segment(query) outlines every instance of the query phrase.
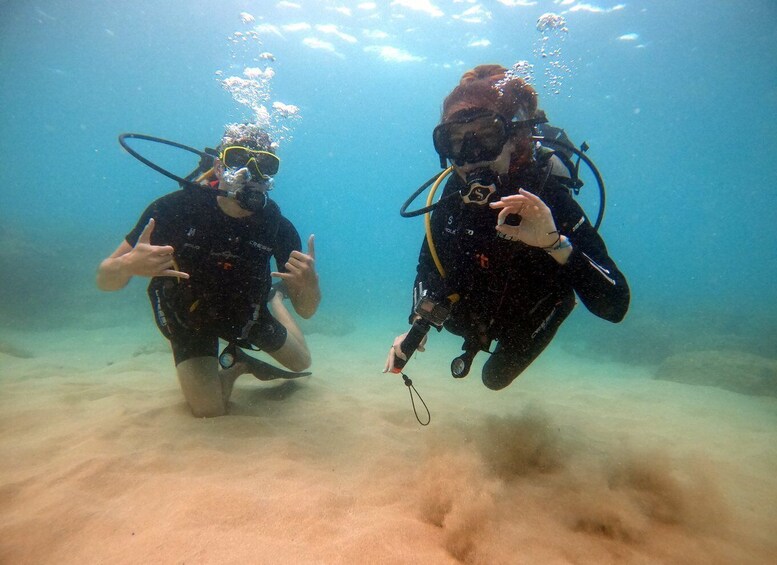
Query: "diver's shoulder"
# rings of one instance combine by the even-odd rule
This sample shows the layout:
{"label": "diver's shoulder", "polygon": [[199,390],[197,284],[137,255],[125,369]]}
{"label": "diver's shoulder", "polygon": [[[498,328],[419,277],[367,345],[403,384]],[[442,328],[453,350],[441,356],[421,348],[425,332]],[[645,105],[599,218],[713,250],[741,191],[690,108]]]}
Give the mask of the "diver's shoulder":
{"label": "diver's shoulder", "polygon": [[154,204],[175,204],[192,200],[192,190],[180,189],[175,191],[168,193],[158,198],[154,202]]}
{"label": "diver's shoulder", "polygon": [[276,232],[282,237],[291,237],[298,233],[296,227],[292,221],[282,213],[280,206],[273,200],[268,198],[267,204],[265,208],[263,216],[265,221],[269,221],[275,226]]}
{"label": "diver's shoulder", "polygon": [[276,213],[281,215],[281,209],[278,203],[274,200],[268,195],[265,206],[265,211],[267,212]]}
{"label": "diver's shoulder", "polygon": [[205,189],[199,190],[192,188],[183,188],[168,194],[162,197],[169,203],[173,205],[178,205],[195,206],[200,205],[211,206],[216,200],[215,195],[210,191]]}
{"label": "diver's shoulder", "polygon": [[178,217],[192,213],[196,213],[197,211],[209,206],[206,192],[187,189],[181,189],[162,196],[153,201],[148,207],[157,215]]}
{"label": "diver's shoulder", "polygon": [[291,233],[296,233],[297,231],[295,226],[291,219],[284,215],[281,210],[276,203],[275,208],[275,214],[274,216],[277,222],[278,229],[282,233],[286,232]]}

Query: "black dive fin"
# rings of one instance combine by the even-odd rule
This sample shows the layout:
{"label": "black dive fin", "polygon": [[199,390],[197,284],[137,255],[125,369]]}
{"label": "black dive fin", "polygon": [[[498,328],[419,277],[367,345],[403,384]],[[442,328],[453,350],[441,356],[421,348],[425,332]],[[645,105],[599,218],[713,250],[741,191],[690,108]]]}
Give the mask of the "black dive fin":
{"label": "black dive fin", "polygon": [[274,366],[258,359],[251,357],[249,361],[250,372],[258,379],[264,381],[279,379],[292,379],[311,375],[311,372],[294,372],[285,370]]}

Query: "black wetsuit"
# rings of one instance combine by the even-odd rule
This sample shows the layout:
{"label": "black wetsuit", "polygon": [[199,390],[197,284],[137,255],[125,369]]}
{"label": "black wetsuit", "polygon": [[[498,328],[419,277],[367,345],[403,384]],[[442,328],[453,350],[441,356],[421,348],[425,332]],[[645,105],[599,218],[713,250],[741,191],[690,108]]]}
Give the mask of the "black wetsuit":
{"label": "black wetsuit", "polygon": [[218,355],[218,337],[246,347],[250,345],[268,351],[275,351],[283,345],[287,336],[285,327],[272,316],[267,307],[268,294],[271,288],[271,256],[275,258],[279,270],[283,271],[292,251],[301,249],[300,237],[290,221],[282,216],[279,207],[269,199],[264,209],[246,218],[234,218],[227,215],[218,207],[215,193],[188,188],[167,195],[153,202],[145,211],[135,227],[125,238],[133,247],[150,218],[155,218],[155,227],[150,239],[153,245],[169,245],[173,246],[177,269],[191,275],[189,280],[166,277],[152,278],[147,289],[159,330],[171,341],[176,365],[189,358]]}
{"label": "black wetsuit", "polygon": [[544,349],[575,305],[575,293],[593,314],[616,323],[625,316],[631,298],[627,282],[608,254],[604,243],[566,187],[547,173],[547,167],[534,165],[527,170],[502,178],[493,201],[524,188],[540,197],[551,210],[559,233],[568,237],[574,247],[566,265],[560,265],[544,250],[503,238],[495,229],[498,211],[486,206],[463,203],[458,193],[464,182],[454,173],[447,183],[439,204],[432,214],[431,225],[435,247],[446,274],[445,280],[439,275],[425,239],[420,254],[416,280],[433,300],[439,301],[456,292],[461,298],[453,307],[444,328],[465,338],[463,349],[470,351],[488,348],[492,339],[499,342],[483,369],[483,383],[491,389],[500,389],[510,384]]}

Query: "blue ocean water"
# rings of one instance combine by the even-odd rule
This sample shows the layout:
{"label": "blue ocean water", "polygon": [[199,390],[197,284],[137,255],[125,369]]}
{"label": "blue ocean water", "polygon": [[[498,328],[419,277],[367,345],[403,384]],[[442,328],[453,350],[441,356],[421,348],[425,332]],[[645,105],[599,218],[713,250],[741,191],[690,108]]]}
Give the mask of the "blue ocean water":
{"label": "blue ocean water", "polygon": [[[315,232],[325,311],[394,334],[402,332],[423,229],[421,219],[403,220],[397,212],[408,194],[440,168],[430,140],[443,100],[464,71],[478,64],[530,62],[542,109],[577,142],[586,141],[607,183],[607,213],[601,230],[611,252],[630,281],[634,294],[631,316],[616,328],[577,311],[562,339],[590,341],[583,349],[616,354],[627,359],[659,361],[680,340],[739,340],[743,348],[775,357],[777,248],[774,238],[777,92],[777,5],[772,0],[718,1],[536,1],[455,2],[450,0],[376,2],[140,1],[122,3],[87,0],[0,1],[0,146],[5,183],[0,192],[0,324],[21,329],[97,322],[118,316],[149,319],[139,282],[123,294],[107,295],[94,290],[93,273],[100,260],[116,247],[150,201],[174,188],[172,182],[137,162],[119,148],[117,134],[128,131],[152,134],[197,147],[215,145],[226,123],[253,118],[218,82],[249,67],[274,68],[269,100],[298,106],[300,117],[288,123],[292,134],[280,144],[282,166],[273,195],[304,237]],[[542,35],[537,20],[549,11],[564,17],[567,31]],[[184,174],[196,163],[187,154],[158,154],[171,169]],[[592,181],[583,190],[583,202],[592,216],[597,204]],[[258,37],[235,41],[235,32],[258,32]],[[272,52],[275,61],[257,58],[260,52]]]}

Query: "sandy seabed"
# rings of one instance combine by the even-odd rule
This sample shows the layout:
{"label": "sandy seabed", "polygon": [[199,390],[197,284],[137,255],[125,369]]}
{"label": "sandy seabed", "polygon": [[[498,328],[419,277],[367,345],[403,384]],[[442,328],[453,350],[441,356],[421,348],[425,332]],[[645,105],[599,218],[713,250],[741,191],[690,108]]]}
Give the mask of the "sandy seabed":
{"label": "sandy seabed", "polygon": [[414,358],[406,369],[432,412],[431,425],[420,427],[412,412],[408,390],[397,376],[379,373],[392,335],[378,332],[338,337],[311,335],[314,376],[284,383],[263,383],[246,376],[237,381],[229,416],[205,420],[191,417],[181,397],[166,344],[150,330],[118,328],[41,334],[6,334],[0,353],[0,564],[138,563],[298,564],[482,564],[593,563],[776,564],[777,558],[777,400],[653,379],[650,369],[574,358],[555,345],[511,387],[498,393],[487,390],[479,381],[480,358],[467,379],[454,381],[447,372],[458,343],[436,335],[429,351]]}

